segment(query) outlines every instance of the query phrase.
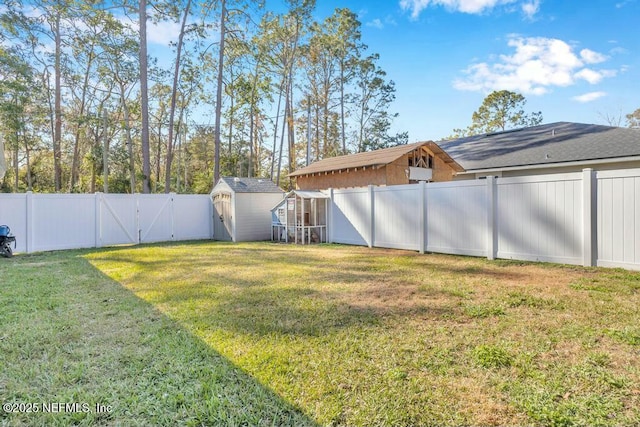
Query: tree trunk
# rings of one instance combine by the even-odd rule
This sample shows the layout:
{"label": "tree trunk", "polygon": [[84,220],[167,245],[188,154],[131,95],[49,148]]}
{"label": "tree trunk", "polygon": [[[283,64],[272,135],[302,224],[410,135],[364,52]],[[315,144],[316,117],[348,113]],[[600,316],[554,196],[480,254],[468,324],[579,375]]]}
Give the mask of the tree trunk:
{"label": "tree trunk", "polygon": [[168,136],[165,170],[165,193],[169,193],[171,184],[171,171],[173,156],[174,134],[174,121],[177,98],[177,89],[179,81],[179,76],[181,56],[181,52],[183,44],[184,33],[188,16],[190,11],[191,0],[188,0],[184,13],[182,21],[176,49],[176,60],[174,70],[173,82],[170,109]]}
{"label": "tree trunk", "polygon": [[62,113],[61,108],[61,41],[60,18],[60,12],[56,11],[54,34],[55,44],[55,54],[54,71],[55,75],[54,116],[55,114],[54,123],[53,153],[54,155],[54,183],[56,192],[61,191],[62,179],[61,154]]}
{"label": "tree trunk", "polygon": [[342,154],[345,155],[347,154],[346,144],[345,127],[345,115],[344,84],[344,78],[345,80],[344,71],[344,59],[342,59],[340,63],[340,100],[341,130],[342,150]]}
{"label": "tree trunk", "polygon": [[[26,158],[26,167],[27,187],[27,191],[32,191],[32,177],[31,172],[30,155],[30,151],[27,138],[25,134],[23,132],[23,140],[25,148]],[[0,155],[4,155],[4,153],[0,153]]]}
{"label": "tree trunk", "polygon": [[93,60],[93,54],[90,54],[85,72],[82,90],[81,100],[78,119],[78,123],[74,138],[74,145],[72,163],[68,191],[71,192],[76,185],[79,179],[80,159],[79,160],[80,152],[81,126],[81,120],[85,114],[86,102],[86,98],[89,82],[90,71]]}
{"label": "tree trunk", "polygon": [[221,0],[220,33],[218,68],[215,114],[214,139],[214,185],[217,183],[220,177],[220,151],[221,139],[220,135],[221,127],[222,98],[223,75],[225,42],[226,32],[226,0]]}
{"label": "tree trunk", "polygon": [[143,193],[147,194],[151,193],[150,180],[151,171],[150,164],[149,123],[148,92],[148,74],[146,20],[147,20],[146,5],[146,0],[139,0],[139,20],[140,48],[139,52],[140,74],[141,112],[141,139],[142,151],[143,173]]}
{"label": "tree trunk", "polygon": [[[273,146],[271,166],[270,177],[271,181],[274,181],[274,172],[275,162],[277,147],[277,140],[279,119],[280,111],[281,107],[282,93],[284,89],[285,80],[285,76],[283,76],[281,81],[279,94],[278,95],[278,100],[275,119]],[[279,179],[274,182],[278,185]],[[279,171],[278,176],[279,178]]]}
{"label": "tree trunk", "polygon": [[130,185],[131,194],[135,194],[135,164],[133,152],[133,141],[131,133],[130,118],[130,114],[128,106],[126,100],[126,96],[124,84],[121,80],[118,80],[120,91],[121,102],[123,111],[125,131],[126,137],[129,161]]}

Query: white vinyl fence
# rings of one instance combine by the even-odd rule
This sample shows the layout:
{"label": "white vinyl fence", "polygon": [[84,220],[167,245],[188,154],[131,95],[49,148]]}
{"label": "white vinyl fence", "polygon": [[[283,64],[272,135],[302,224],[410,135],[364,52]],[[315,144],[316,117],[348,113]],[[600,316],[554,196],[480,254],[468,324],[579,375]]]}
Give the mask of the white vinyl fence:
{"label": "white vinyl fence", "polygon": [[511,178],[501,178],[383,187],[372,187],[329,191],[331,197],[329,238],[331,242],[433,252],[512,259],[545,261],[590,266],[594,265],[640,269],[640,169],[600,172],[586,169],[577,173]]}
{"label": "white vinyl fence", "polygon": [[13,234],[17,237],[17,252],[29,252],[79,248],[87,248],[123,244],[134,244],[163,241],[207,239],[212,238],[212,204],[208,195],[188,195],[166,194],[143,195],[105,194],[42,194],[25,193],[19,194],[0,194],[0,223],[9,225]]}

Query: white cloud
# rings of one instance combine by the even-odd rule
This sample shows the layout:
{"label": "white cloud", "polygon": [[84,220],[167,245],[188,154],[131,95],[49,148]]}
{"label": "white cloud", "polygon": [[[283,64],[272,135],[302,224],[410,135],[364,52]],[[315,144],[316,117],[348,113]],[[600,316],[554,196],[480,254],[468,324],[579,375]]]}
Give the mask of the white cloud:
{"label": "white cloud", "polygon": [[594,101],[607,95],[606,92],[598,91],[596,92],[592,92],[588,93],[578,96],[571,98],[575,101],[582,103],[586,103]]}
{"label": "white cloud", "polygon": [[528,19],[533,19],[536,14],[538,13],[540,6],[540,0],[534,0],[532,1],[523,3],[521,6],[523,12]]}
{"label": "white cloud", "polygon": [[580,56],[586,63],[590,64],[594,64],[603,62],[607,60],[608,58],[607,56],[593,51],[589,49],[582,49],[580,52]]}
{"label": "white cloud", "polygon": [[373,20],[366,23],[366,27],[367,26],[379,29],[383,29],[384,27],[384,25],[380,19],[377,18]]}
{"label": "white cloud", "polygon": [[575,84],[579,80],[583,80],[591,84],[595,84],[607,77],[614,77],[617,73],[613,70],[597,70],[586,66],[606,61],[609,57],[585,48],[576,54],[572,46],[562,40],[549,38],[523,38],[515,36],[511,36],[508,42],[509,47],[515,48],[515,52],[510,55],[500,55],[493,63],[481,62],[470,66],[464,71],[465,77],[454,80],[453,84],[455,88],[461,90],[489,92],[495,90],[509,90],[527,94],[541,95],[548,92],[554,87],[565,87]]}
{"label": "white cloud", "polygon": [[587,80],[586,81],[591,84],[596,84],[600,82],[603,78],[610,77],[614,77],[618,73],[614,70],[601,70],[597,71],[589,68],[584,68],[574,74],[576,78]]}
{"label": "white cloud", "polygon": [[399,4],[402,9],[410,11],[412,19],[417,19],[421,12],[431,6],[434,7],[441,6],[450,11],[472,14],[480,14],[497,7],[510,4],[519,4],[522,11],[530,20],[539,10],[540,0],[400,0]]}
{"label": "white cloud", "polygon": [[165,46],[169,46],[171,42],[177,42],[180,31],[180,24],[176,22],[170,22],[164,21],[155,23],[151,22],[147,22],[147,39],[149,43],[152,43]]}

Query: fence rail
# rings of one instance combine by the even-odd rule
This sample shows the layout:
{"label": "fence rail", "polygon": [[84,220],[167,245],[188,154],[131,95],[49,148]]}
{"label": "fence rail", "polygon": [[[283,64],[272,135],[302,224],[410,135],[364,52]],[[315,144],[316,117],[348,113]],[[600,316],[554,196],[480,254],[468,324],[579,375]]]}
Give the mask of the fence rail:
{"label": "fence rail", "polygon": [[9,225],[17,240],[16,252],[32,252],[65,249],[86,248],[123,244],[135,244],[161,241],[206,239],[213,238],[211,199],[206,195],[179,195],[175,194],[149,195],[136,194],[132,195],[95,193],[91,194],[36,194],[28,192],[21,194],[0,194],[0,223]]}
{"label": "fence rail", "polygon": [[565,263],[577,265],[619,267],[640,270],[640,169],[600,172],[587,169],[576,173],[510,178],[489,177],[485,180],[460,181],[399,186],[330,190],[330,241],[340,243],[488,257]]}

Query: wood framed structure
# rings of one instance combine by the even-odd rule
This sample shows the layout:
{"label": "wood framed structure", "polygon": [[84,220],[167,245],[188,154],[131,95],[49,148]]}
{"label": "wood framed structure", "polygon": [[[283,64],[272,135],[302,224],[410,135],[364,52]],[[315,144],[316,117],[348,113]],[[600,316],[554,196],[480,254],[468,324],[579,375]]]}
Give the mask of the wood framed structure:
{"label": "wood framed structure", "polygon": [[403,145],[374,151],[323,159],[291,173],[288,176],[296,179],[296,188],[304,190],[315,190],[335,188],[361,187],[371,185],[400,185],[428,181],[439,182],[452,180],[455,174],[465,170],[435,143],[431,141]]}
{"label": "wood framed structure", "polygon": [[329,196],[319,191],[294,190],[288,193],[283,200],[272,209],[272,240],[280,242],[290,242],[302,244],[323,243],[328,241],[328,204]]}

